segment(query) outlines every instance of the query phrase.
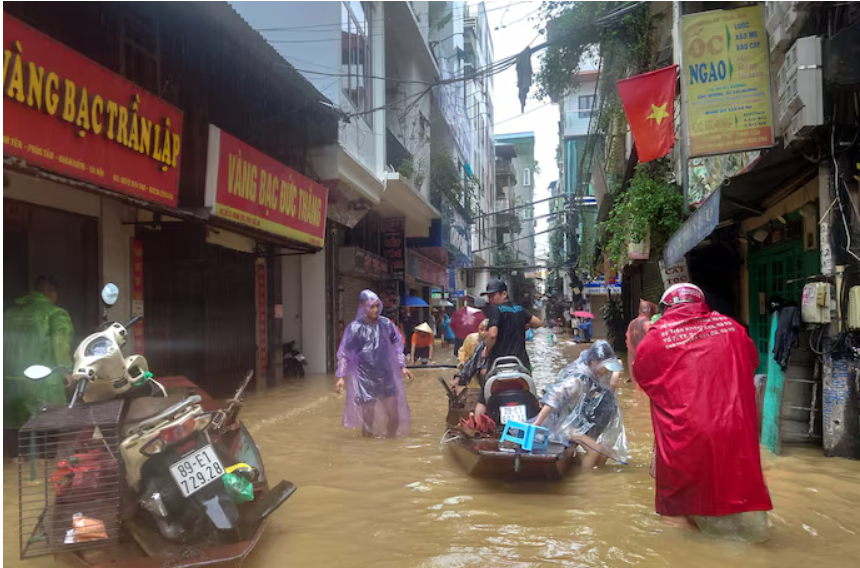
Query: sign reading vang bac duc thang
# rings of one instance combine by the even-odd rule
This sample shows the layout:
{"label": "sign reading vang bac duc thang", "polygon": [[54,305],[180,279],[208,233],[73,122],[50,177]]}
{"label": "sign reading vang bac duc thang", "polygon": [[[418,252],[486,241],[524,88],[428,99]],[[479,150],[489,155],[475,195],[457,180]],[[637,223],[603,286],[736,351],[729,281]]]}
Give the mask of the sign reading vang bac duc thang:
{"label": "sign reading vang bac duc thang", "polygon": [[315,182],[214,126],[210,124],[209,133],[206,186],[206,206],[211,207],[215,215],[227,220],[318,247],[324,247],[326,214],[328,191],[326,187]]}
{"label": "sign reading vang bac duc thang", "polygon": [[24,159],[27,163],[139,199],[176,208],[178,200],[182,122],[182,112],[134,84],[4,13],[3,128],[4,154]]}

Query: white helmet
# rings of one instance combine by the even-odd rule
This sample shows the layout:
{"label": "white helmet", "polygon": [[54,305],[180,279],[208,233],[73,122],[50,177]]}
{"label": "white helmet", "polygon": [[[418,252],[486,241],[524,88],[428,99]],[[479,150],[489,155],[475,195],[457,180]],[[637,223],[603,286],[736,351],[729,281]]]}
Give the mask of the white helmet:
{"label": "white helmet", "polygon": [[671,306],[683,303],[690,303],[705,302],[705,296],[702,290],[696,285],[689,283],[679,283],[670,287],[665,291],[660,300],[660,305]]}

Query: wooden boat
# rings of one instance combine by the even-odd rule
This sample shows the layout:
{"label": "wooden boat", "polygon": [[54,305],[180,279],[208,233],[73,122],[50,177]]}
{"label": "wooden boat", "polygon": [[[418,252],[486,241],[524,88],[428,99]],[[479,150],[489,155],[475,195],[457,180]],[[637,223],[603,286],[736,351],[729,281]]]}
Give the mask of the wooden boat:
{"label": "wooden boat", "polygon": [[448,393],[449,407],[446,421],[449,429],[449,436],[445,444],[452,454],[468,475],[478,478],[523,481],[557,481],[563,478],[578,459],[575,447],[551,443],[546,451],[536,452],[511,451],[500,447],[500,427],[492,437],[474,437],[459,426],[460,418],[466,418],[474,411],[480,392],[479,388],[467,388],[457,394],[450,389],[444,379],[440,377],[440,381],[445,387]]}

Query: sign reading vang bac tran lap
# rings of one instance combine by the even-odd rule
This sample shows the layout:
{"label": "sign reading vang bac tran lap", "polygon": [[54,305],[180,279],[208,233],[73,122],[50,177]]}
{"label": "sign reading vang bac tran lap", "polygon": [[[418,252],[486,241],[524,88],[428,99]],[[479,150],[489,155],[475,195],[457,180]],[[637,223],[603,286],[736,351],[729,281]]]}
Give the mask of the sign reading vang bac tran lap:
{"label": "sign reading vang bac tran lap", "polygon": [[206,185],[206,205],[212,208],[213,214],[227,220],[318,247],[324,247],[327,199],[328,189],[324,186],[315,182],[214,126],[210,124],[209,131]]}
{"label": "sign reading vang bac tran lap", "polygon": [[3,152],[49,171],[143,200],[172,207],[178,204],[179,174],[183,123],[181,111],[152,95],[140,87],[4,13],[3,18],[4,54],[3,89]]}
{"label": "sign reading vang bac tran lap", "polygon": [[682,21],[683,35],[683,74],[682,89],[686,102],[690,151],[690,157],[719,154],[770,147],[774,142],[768,62],[768,42],[763,21],[763,8],[760,4],[734,9],[709,11],[684,16]]}

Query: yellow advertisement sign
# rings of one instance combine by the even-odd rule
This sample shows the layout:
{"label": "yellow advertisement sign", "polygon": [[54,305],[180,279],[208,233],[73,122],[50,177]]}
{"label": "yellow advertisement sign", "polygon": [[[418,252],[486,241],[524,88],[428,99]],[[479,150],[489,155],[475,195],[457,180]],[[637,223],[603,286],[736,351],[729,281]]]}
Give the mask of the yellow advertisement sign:
{"label": "yellow advertisement sign", "polygon": [[768,45],[763,19],[763,8],[760,4],[737,9],[712,11],[684,16],[682,22],[683,56],[683,94],[685,98],[690,152],[690,157],[737,152],[773,146],[772,114],[768,62]]}

